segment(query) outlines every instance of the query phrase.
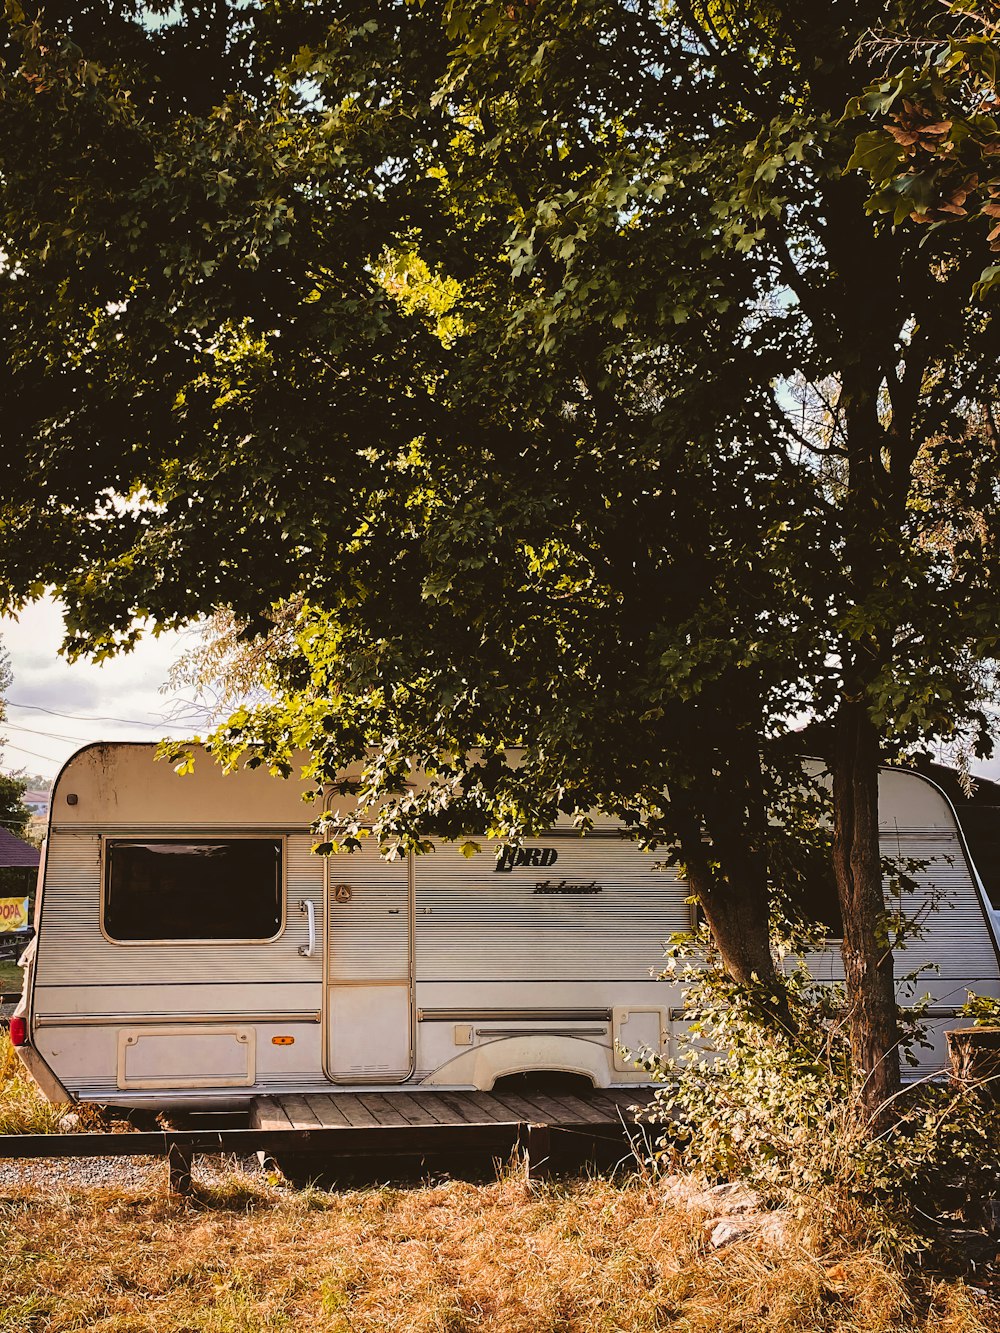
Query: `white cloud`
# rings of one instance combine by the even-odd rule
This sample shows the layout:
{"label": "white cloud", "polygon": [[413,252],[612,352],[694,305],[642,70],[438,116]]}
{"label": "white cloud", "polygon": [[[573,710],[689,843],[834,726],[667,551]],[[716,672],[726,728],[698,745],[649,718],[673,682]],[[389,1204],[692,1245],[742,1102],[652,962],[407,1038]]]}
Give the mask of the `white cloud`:
{"label": "white cloud", "polygon": [[17,619],[0,617],[0,639],[10,654],[13,673],[3,731],[7,739],[0,762],[7,771],[22,768],[53,776],[76,749],[94,740],[119,739],[155,740],[167,736],[184,736],[185,729],[168,720],[171,700],[159,692],[173,663],[183,651],[184,635],[176,632],[145,636],[132,652],[98,665],[82,659],[72,664],[58,654],[64,631],[61,608],[53,598],[45,598],[27,607]]}

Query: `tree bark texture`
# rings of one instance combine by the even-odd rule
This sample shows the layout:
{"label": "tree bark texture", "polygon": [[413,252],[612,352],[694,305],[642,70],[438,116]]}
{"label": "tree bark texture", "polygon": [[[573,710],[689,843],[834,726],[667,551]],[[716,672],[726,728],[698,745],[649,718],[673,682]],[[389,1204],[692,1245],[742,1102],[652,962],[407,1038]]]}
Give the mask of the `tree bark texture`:
{"label": "tree bark texture", "polygon": [[766,835],[766,823],[759,757],[756,742],[733,736],[727,766],[717,774],[713,797],[702,810],[700,818],[689,817],[680,841],[688,882],[701,907],[727,973],[737,984],[760,993],[762,1009],[780,1026],[785,1026],[788,1014],[784,983],[775,966],[770,943],[770,897]]}
{"label": "tree bark texture", "polygon": [[887,939],[878,834],[878,739],[864,700],[847,697],[841,704],[836,718],[833,772],[834,829],[833,860],[844,924],[842,951],[849,1011],[848,1017],[852,1059],[866,1108],[874,1115],[900,1087],[897,1014],[892,953]]}
{"label": "tree bark texture", "polygon": [[731,880],[712,873],[703,859],[691,858],[687,867],[689,884],[702,907],[706,920],[727,972],[739,984],[749,986],[756,982],[767,983],[777,978],[770,949],[768,923],[768,905],[766,893],[759,890],[761,886],[750,883],[735,885]]}

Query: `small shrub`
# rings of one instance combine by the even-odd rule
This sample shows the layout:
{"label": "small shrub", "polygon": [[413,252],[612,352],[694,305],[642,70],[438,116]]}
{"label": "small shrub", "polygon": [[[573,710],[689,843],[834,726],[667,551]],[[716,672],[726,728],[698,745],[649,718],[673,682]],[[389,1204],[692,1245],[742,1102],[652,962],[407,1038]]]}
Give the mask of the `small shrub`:
{"label": "small shrub", "polygon": [[974,1026],[989,1027],[1000,1027],[1000,999],[995,997],[978,995],[970,992],[966,1003],[959,1008],[958,1012],[961,1016],[972,1018]]}
{"label": "small shrub", "polygon": [[[950,1085],[922,1083],[904,1091],[874,1116],[865,1108],[860,1085],[851,1064],[843,995],[840,987],[815,982],[803,958],[816,942],[808,936],[798,941],[783,996],[734,984],[708,952],[693,966],[691,942],[677,942],[672,953],[673,966],[681,966],[691,1037],[681,1062],[644,1061],[663,1080],[649,1116],[664,1129],[655,1151],[658,1165],[697,1170],[714,1179],[739,1179],[759,1191],[767,1205],[815,1210],[818,1199],[834,1197],[879,1209],[878,1231],[895,1245],[919,1246],[929,1223],[946,1216],[975,1219],[979,1200],[1000,1189],[1000,1113],[995,1105]],[[909,1042],[923,1039],[912,1014],[903,1016]]]}

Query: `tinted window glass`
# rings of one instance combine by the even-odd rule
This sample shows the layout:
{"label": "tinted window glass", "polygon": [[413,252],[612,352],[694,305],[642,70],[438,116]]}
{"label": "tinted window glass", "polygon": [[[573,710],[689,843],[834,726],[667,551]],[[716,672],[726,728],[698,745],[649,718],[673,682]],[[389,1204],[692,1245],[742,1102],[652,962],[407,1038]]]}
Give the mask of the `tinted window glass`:
{"label": "tinted window glass", "polygon": [[[810,873],[786,885],[790,906],[808,921],[817,923],[825,928],[829,940],[843,938],[843,920],[836,883],[832,868],[822,862],[814,862],[810,867]],[[705,920],[704,911],[698,902],[695,906],[696,921],[700,926]]]}
{"label": "tinted window glass", "polygon": [[784,905],[792,909],[793,914],[824,927],[828,940],[843,938],[843,923],[832,862],[829,830],[813,830],[812,839],[789,844],[784,838],[775,839],[771,849],[771,873]]}
{"label": "tinted window glass", "polygon": [[122,940],[267,939],[277,934],[281,923],[281,842],[274,839],[249,838],[225,840],[156,841],[152,840],[110,840],[106,843],[104,928],[112,938]]}
{"label": "tinted window glass", "polygon": [[843,937],[843,921],[837,888],[832,867],[825,866],[799,886],[795,898],[796,905],[808,919],[826,927],[828,938],[838,939]]}

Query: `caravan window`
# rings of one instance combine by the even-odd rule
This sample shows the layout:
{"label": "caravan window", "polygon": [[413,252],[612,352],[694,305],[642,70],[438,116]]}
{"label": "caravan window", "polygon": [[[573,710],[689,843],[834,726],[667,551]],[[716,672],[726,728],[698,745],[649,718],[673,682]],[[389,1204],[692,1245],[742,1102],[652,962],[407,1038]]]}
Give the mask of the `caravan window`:
{"label": "caravan window", "polygon": [[831,867],[827,867],[801,886],[796,896],[796,904],[807,918],[818,923],[826,928],[828,940],[843,939],[843,920],[835,878]]}
{"label": "caravan window", "polygon": [[106,934],[116,941],[191,940],[267,940],[280,933],[282,918],[282,840],[271,838],[235,838],[231,839],[163,840],[110,839],[105,843],[104,922]]}

